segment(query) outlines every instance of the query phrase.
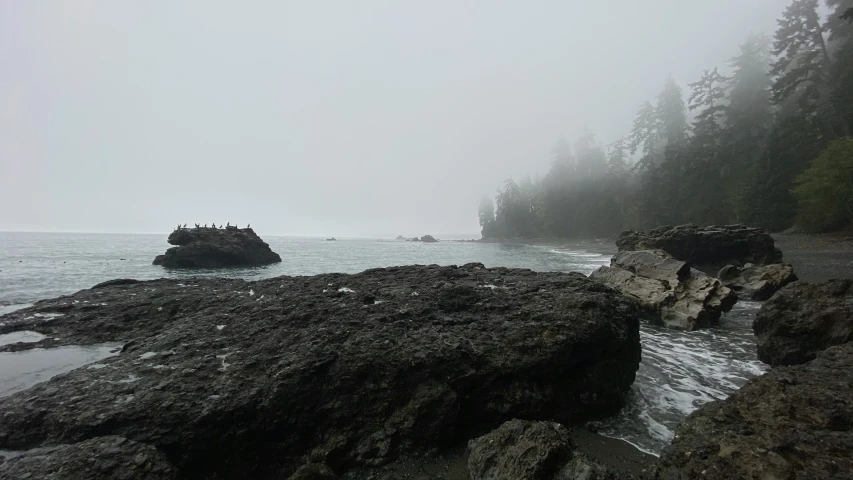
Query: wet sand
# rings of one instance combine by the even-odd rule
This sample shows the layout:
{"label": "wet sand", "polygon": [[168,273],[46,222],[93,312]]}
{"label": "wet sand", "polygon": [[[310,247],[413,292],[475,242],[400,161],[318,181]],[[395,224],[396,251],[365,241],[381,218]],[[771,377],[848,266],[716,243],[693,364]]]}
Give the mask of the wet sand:
{"label": "wet sand", "polygon": [[[348,472],[342,478],[352,480],[468,480],[467,462],[468,452],[465,445],[460,445],[455,449],[436,456],[402,459],[378,469],[362,469]],[[575,443],[577,451],[623,475],[627,478],[642,479],[647,478],[648,470],[657,457],[643,452],[629,443],[600,435],[580,427],[572,431],[572,438]]]}
{"label": "wet sand", "polygon": [[801,281],[810,282],[820,282],[836,278],[853,279],[853,236],[839,235],[780,234],[779,234],[773,235],[777,247],[782,250],[785,262],[792,264],[796,274]]}

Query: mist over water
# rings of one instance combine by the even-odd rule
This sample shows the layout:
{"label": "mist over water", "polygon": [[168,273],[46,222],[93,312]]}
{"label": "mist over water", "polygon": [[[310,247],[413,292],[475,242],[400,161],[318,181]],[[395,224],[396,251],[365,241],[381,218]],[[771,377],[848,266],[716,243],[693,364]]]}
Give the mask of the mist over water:
{"label": "mist over water", "polygon": [[[177,279],[210,276],[256,279],[285,275],[309,275],[331,272],[355,273],[371,268],[410,264],[462,264],[479,261],[488,267],[500,266],[524,268],[540,271],[578,272],[586,274],[608,263],[616,248],[611,244],[591,242],[567,242],[560,247],[512,244],[444,242],[431,244],[375,239],[339,239],[334,243],[318,238],[268,237],[264,239],[283,257],[283,262],[265,267],[209,270],[171,270],[151,265],[151,260],[168,246],[162,236],[147,235],[54,234],[2,233],[0,239],[0,314],[43,299],[68,294],[114,278],[154,279],[164,277]],[[750,378],[763,373],[764,367],[757,361],[751,323],[759,304],[755,302],[739,302],[715,329],[683,333],[642,322],[641,327],[643,358],[628,404],[619,415],[602,422],[601,433],[624,439],[651,453],[658,453],[672,438],[675,427],[688,414],[708,401],[725,398]],[[85,365],[96,369],[98,360],[117,353],[113,344],[88,347],[68,347],[0,354],[0,396],[7,395],[58,374]],[[0,337],[0,344],[7,340],[38,340],[39,336],[33,332],[16,339]]]}

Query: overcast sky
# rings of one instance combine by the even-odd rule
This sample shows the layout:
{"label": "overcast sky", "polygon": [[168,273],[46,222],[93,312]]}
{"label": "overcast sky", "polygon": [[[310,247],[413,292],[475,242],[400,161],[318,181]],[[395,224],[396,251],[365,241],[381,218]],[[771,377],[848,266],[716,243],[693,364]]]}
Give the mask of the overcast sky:
{"label": "overcast sky", "polygon": [[363,236],[478,232],[476,212],[480,196],[493,194],[502,179],[545,172],[550,151],[558,136],[573,137],[585,124],[597,132],[599,140],[608,142],[628,133],[637,105],[656,95],[670,72],[682,86],[697,79],[705,67],[724,66],[749,33],[771,32],[787,0],[639,0],[467,1],[452,0],[150,1],[0,1],[0,230],[53,231],[168,232],[176,223],[249,222],[262,234]]}

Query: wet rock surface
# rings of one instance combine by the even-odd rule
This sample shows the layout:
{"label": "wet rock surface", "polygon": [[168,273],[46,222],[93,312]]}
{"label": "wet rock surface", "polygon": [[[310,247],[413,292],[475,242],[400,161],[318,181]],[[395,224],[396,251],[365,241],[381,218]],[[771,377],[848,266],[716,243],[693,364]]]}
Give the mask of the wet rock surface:
{"label": "wet rock surface", "polygon": [[672,444],[663,452],[657,470],[658,478],[665,480],[689,480],[702,478],[711,480],[748,479],[853,479],[853,344],[848,343],[825,350],[814,360],[802,365],[776,368],[763,376],[753,379],[728,399],[707,404],[689,416],[681,425]]}
{"label": "wet rock surface", "polygon": [[610,470],[576,451],[569,432],[566,428],[558,423],[543,421],[530,421],[514,419],[503,424],[493,431],[469,442],[468,476],[470,480],[494,480],[515,479],[538,480],[615,480],[619,478],[633,478]]}
{"label": "wet rock surface", "polygon": [[757,338],[758,358],[769,365],[791,365],[804,363],[815,358],[819,352],[831,346],[853,341],[853,280],[832,280],[827,282],[812,284],[799,282],[787,286],[778,292],[762,306],[752,327]]}
{"label": "wet rock surface", "polygon": [[742,266],[730,265],[726,266],[718,273],[717,278],[726,286],[737,292],[740,297],[761,301],[769,299],[772,295],[786,285],[797,280],[792,266],[787,264],[754,265],[749,263]]}
{"label": "wet rock surface", "polygon": [[643,310],[668,327],[689,330],[711,326],[718,321],[722,313],[729,311],[737,300],[737,295],[719,281],[689,266],[687,262],[674,259],[662,250],[621,251],[612,258],[610,267],[601,267],[592,273],[590,278],[597,280],[620,291],[636,302]]}
{"label": "wet rock surface", "polygon": [[513,478],[535,480],[552,480],[562,468],[571,459],[573,447],[568,430],[560,424],[552,422],[532,422],[515,419],[505,423],[495,430],[469,442],[470,454],[468,462],[470,480],[496,480]]}
{"label": "wet rock surface", "polygon": [[[161,450],[182,474],[197,478],[287,477],[306,462],[323,463],[339,474],[352,466],[378,466],[404,454],[434,451],[479,435],[514,417],[554,420],[569,424],[615,413],[624,402],[640,360],[638,321],[632,304],[624,296],[579,274],[538,273],[473,264],[462,267],[417,266],[369,270],[358,275],[330,274],[307,277],[281,277],[251,282],[233,279],[165,280],[111,283],[66,297],[39,302],[30,308],[0,317],[4,331],[33,330],[75,345],[126,340],[124,352],[95,366],[81,368],[0,400],[0,449],[21,450],[46,445],[75,443],[105,435],[119,435]],[[47,321],[33,315],[42,312],[63,313]]]}
{"label": "wet rock surface", "polygon": [[173,480],[178,478],[176,471],[164,454],[151,446],[131,441],[121,437],[108,436],[95,438],[71,445],[60,445],[31,450],[16,456],[0,464],[0,478],[7,479],[60,480]]}
{"label": "wet rock surface", "polygon": [[339,478],[329,467],[324,464],[307,464],[302,466],[287,479],[289,480],[336,480]]}
{"label": "wet rock surface", "polygon": [[713,269],[713,273],[727,265],[743,265],[747,263],[761,265],[782,263],[782,253],[775,245],[772,237],[762,229],[735,225],[700,227],[689,224],[677,226],[663,226],[647,232],[626,231],[621,233],[616,242],[619,251],[653,250],[657,249],[662,250],[676,259],[690,263],[694,267],[704,271],[708,268]]}
{"label": "wet rock surface", "polygon": [[257,266],[281,262],[281,257],[270,249],[269,245],[265,242],[250,228],[240,229],[236,227],[218,228],[199,227],[190,229],[182,228],[173,231],[168,238],[169,243],[176,246],[168,249],[165,254],[156,257],[153,264],[174,268],[212,268],[242,266]]}

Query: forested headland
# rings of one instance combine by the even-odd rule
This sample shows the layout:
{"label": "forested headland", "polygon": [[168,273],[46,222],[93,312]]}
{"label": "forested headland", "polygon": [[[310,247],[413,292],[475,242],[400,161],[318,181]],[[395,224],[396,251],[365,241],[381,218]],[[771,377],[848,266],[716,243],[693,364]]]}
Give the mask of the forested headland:
{"label": "forested headland", "polygon": [[774,36],[755,35],[745,39],[727,66],[711,66],[684,88],[668,77],[658,97],[639,106],[631,131],[623,138],[602,145],[591,131],[585,131],[572,142],[559,140],[553,150],[550,171],[537,179],[505,180],[495,199],[483,198],[478,211],[483,238],[520,238],[553,237],[576,238],[611,236],[624,229],[647,230],[657,226],[690,223],[702,225],[741,223],[780,232],[792,227],[809,233],[853,228],[853,0],[826,0],[823,6],[816,0],[793,0],[780,18]]}

